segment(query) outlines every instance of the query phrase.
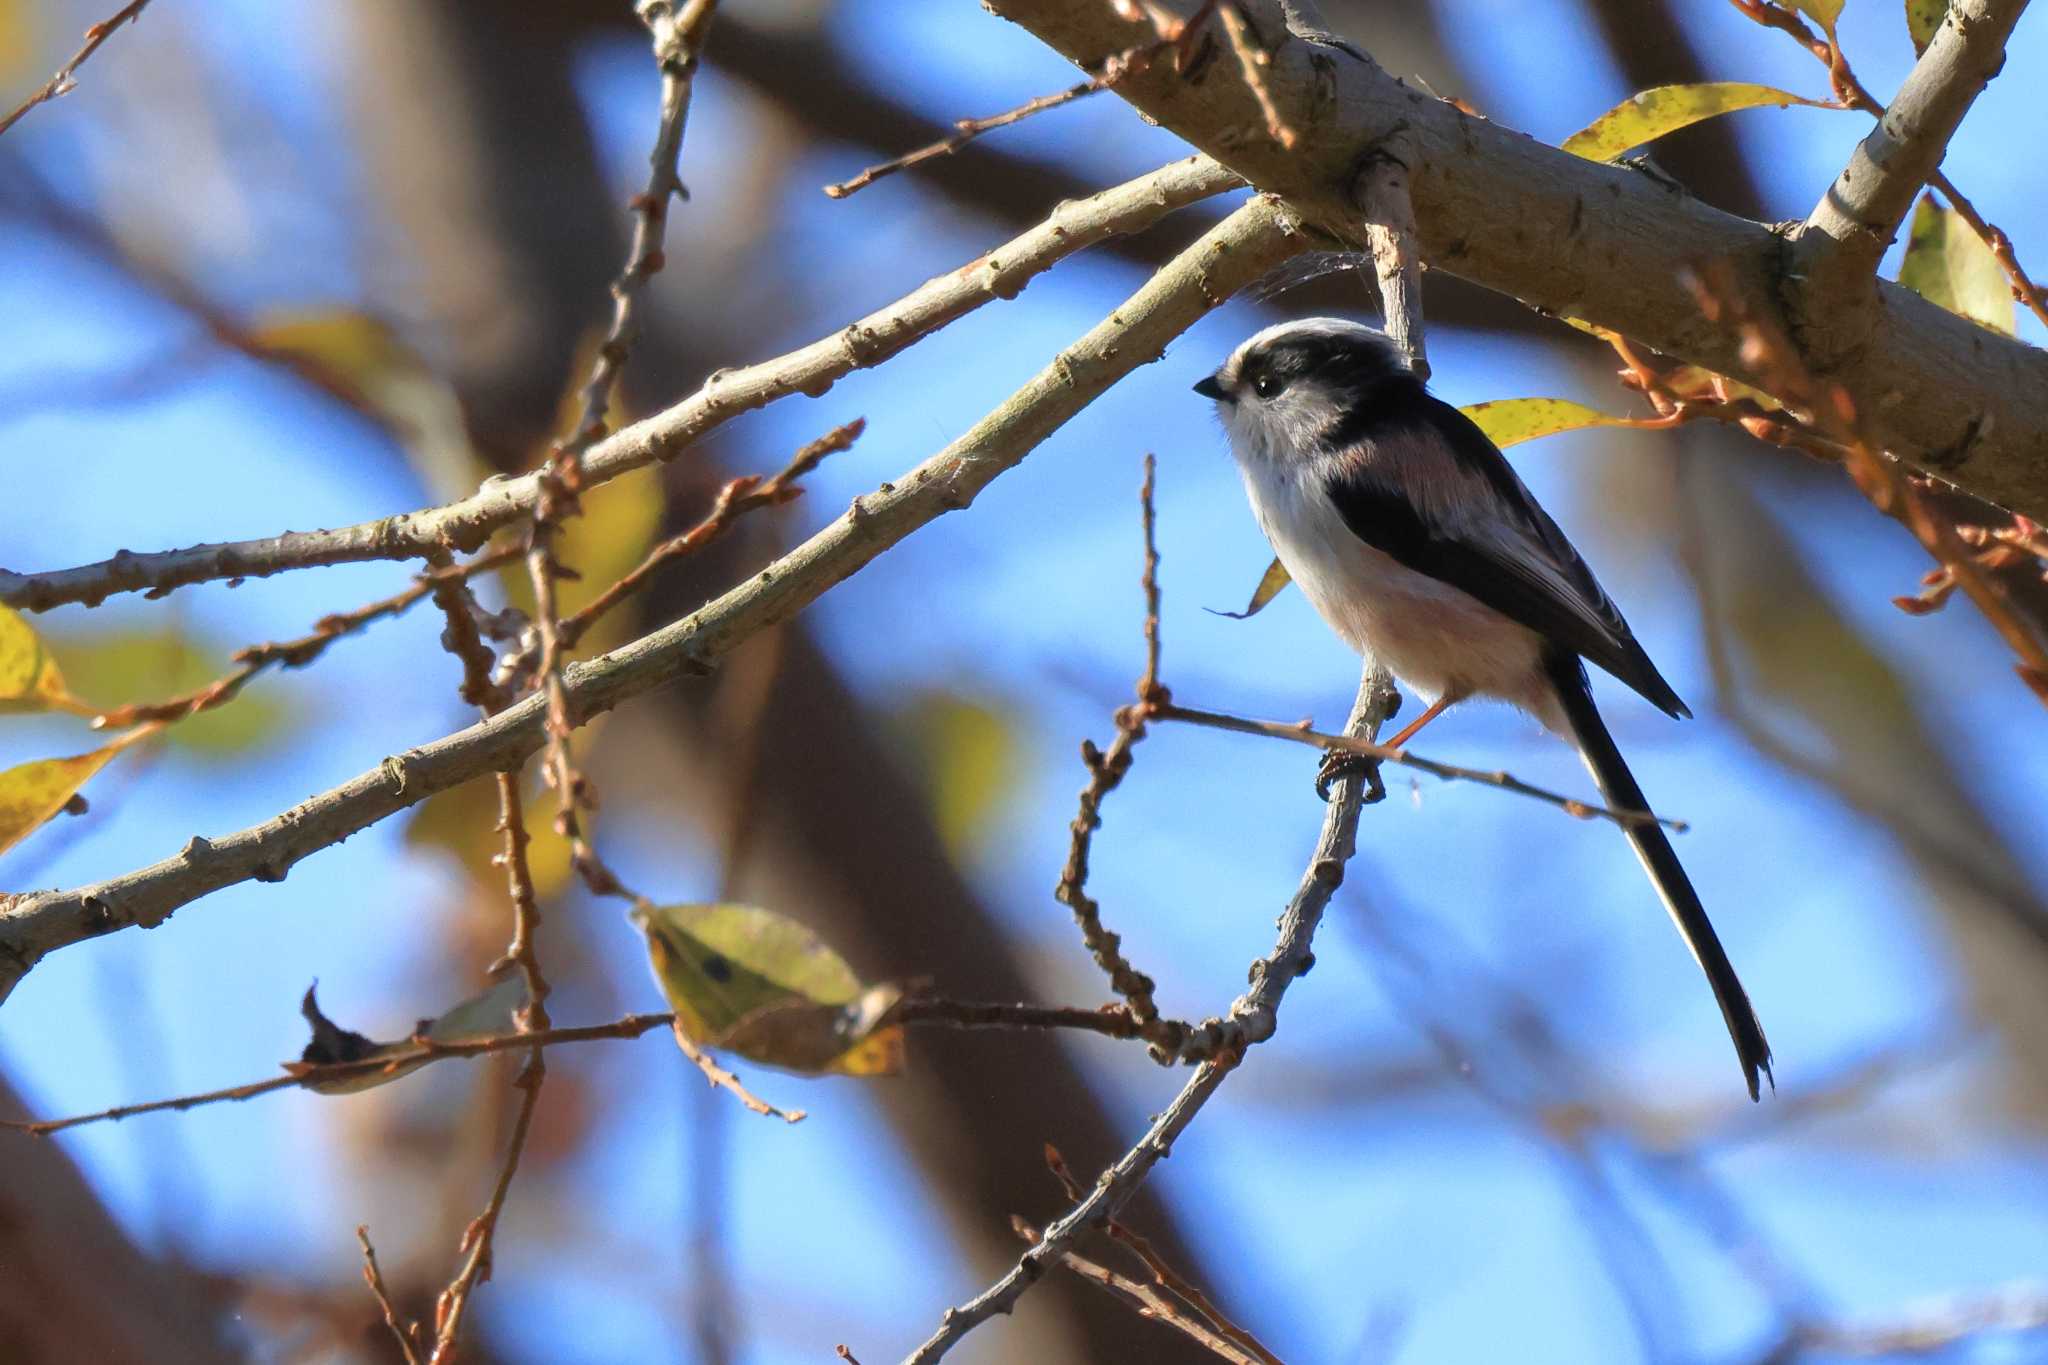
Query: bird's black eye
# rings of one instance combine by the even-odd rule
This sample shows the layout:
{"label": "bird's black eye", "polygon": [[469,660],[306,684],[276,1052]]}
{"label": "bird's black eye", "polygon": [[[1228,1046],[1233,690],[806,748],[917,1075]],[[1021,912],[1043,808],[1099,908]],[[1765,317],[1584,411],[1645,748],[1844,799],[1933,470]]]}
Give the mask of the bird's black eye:
{"label": "bird's black eye", "polygon": [[1258,374],[1252,381],[1252,386],[1256,394],[1262,398],[1269,398],[1280,392],[1285,386],[1284,382],[1269,372]]}

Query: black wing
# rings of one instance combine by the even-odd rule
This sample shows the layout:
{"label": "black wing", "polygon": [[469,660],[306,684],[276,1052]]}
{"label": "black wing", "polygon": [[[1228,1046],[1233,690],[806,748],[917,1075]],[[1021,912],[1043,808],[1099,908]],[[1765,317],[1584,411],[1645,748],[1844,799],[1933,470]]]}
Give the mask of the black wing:
{"label": "black wing", "polygon": [[1452,585],[1558,646],[1603,668],[1670,716],[1691,714],[1656,668],[1580,555],[1531,495],[1491,439],[1457,408],[1425,394],[1418,405],[1379,415],[1367,428],[1346,433],[1356,446],[1372,446],[1366,459],[1348,459],[1327,488],[1351,532],[1407,568]]}

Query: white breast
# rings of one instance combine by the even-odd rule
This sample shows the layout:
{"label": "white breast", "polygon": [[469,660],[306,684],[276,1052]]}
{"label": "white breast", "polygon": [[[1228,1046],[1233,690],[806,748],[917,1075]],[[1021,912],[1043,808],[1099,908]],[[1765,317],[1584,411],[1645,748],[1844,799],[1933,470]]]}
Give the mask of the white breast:
{"label": "white breast", "polygon": [[1384,665],[1413,692],[1432,702],[1449,692],[1487,695],[1545,715],[1548,692],[1539,674],[1539,637],[1460,590],[1409,569],[1357,538],[1321,491],[1319,474],[1305,462],[1254,457],[1238,461],[1255,515],[1280,560],[1323,619],[1350,645]]}

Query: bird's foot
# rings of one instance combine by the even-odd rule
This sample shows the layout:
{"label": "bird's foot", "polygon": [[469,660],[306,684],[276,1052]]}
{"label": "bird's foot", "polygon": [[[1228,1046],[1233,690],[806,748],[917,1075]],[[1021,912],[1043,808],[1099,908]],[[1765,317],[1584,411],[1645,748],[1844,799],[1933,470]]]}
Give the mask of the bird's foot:
{"label": "bird's foot", "polygon": [[1330,801],[1332,784],[1342,777],[1363,777],[1368,786],[1363,802],[1370,804],[1383,800],[1386,793],[1380,777],[1378,761],[1361,755],[1339,750],[1333,750],[1325,753],[1317,772],[1314,785],[1318,796],[1326,803]]}

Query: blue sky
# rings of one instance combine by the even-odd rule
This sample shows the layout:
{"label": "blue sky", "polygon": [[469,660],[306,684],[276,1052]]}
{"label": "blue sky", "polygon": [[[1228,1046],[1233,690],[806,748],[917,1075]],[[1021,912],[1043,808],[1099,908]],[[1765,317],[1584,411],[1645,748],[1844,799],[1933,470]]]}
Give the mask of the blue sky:
{"label": "blue sky", "polygon": [[[1481,1092],[1562,1099],[1567,1081],[1497,1036],[1512,999],[1533,1002],[1600,1095],[1646,1111],[1748,1118],[1714,1006],[1615,831],[1496,791],[1395,778],[1275,1040],[1227,1085],[1156,1178],[1253,1327],[1289,1361],[1356,1360],[1376,1340],[1398,1361],[1638,1359],[1647,1350],[1577,1191],[1589,1171],[1621,1190],[1627,1271],[1652,1287],[1651,1340],[1664,1359],[1737,1360],[1769,1330],[1765,1296],[1680,1199],[1651,1133],[1597,1136],[1576,1167]],[[1909,1303],[2038,1277],[2048,1229],[2040,1129],[1994,1096],[2030,1093],[1976,1013],[1948,912],[1885,831],[1753,750],[1711,686],[1693,583],[1674,553],[1675,507],[1732,467],[1768,518],[1798,535],[1807,573],[1913,686],[1912,706],[1966,770],[1997,768],[1989,802],[2037,889],[2048,872],[2036,829],[2048,766],[2020,761],[2041,722],[1989,629],[1964,608],[1911,620],[1887,604],[1923,571],[1919,550],[1826,474],[1691,434],[1563,436],[1516,449],[1515,464],[1582,547],[1699,720],[1677,727],[1604,682],[1597,691],[1648,792],[1694,828],[1678,845],[1767,1023],[1789,1093],[1882,1049],[1953,1034],[1958,1045],[1851,1114],[1709,1147],[1698,1163],[1834,1314],[1885,1318]],[[1136,488],[1141,455],[1157,453],[1167,678],[1183,701],[1272,718],[1341,719],[1357,664],[1293,592],[1247,623],[1200,610],[1241,605],[1268,558],[1206,408],[1186,387],[1286,300],[1228,305],[1070,424],[964,514],[936,522],[821,601],[806,621],[877,712],[938,686],[1011,716],[1018,757],[1000,827],[969,869],[1057,1000],[1094,1001],[1102,991],[1050,889],[1064,854],[1082,736],[1102,738],[1139,665]],[[711,1125],[729,1147],[731,1256],[749,1363],[816,1361],[846,1339],[868,1360],[895,1358],[976,1284],[859,1083],[762,1077],[764,1091],[813,1115],[787,1130],[696,1100],[694,1080],[660,1037],[561,1054],[555,1065],[608,1120],[565,1174],[567,1229],[515,1193],[482,1310],[502,1343],[536,1361],[686,1360],[677,1302],[690,1168]],[[161,931],[121,933],[47,959],[0,1012],[0,1064],[43,1114],[258,1078],[301,1045],[297,995],[316,976],[331,1014],[374,1033],[400,1033],[458,979],[417,961],[451,939],[462,882],[388,823],[304,863],[283,886],[237,886],[182,911]],[[421,504],[431,496],[376,432],[250,364],[225,360],[149,401],[0,413],[0,563],[26,571],[136,550],[354,521]],[[325,13],[288,28],[251,0],[206,11],[154,10],[88,71],[107,78],[142,37],[175,43],[253,111],[232,150],[296,149],[282,193],[218,211],[115,175],[138,121],[92,85],[21,126],[7,148],[87,203],[183,202],[203,283],[238,309],[350,303],[362,289],[348,244],[352,165]],[[63,1141],[135,1236],[215,1264],[323,1280],[353,1277],[357,1220],[398,1226],[419,1188],[363,1162],[350,1125],[463,1103],[481,1073],[418,1077],[361,1102],[299,1095],[79,1131]],[[1318,820],[1307,751],[1205,732],[1156,730],[1109,812],[1090,886],[1173,1012],[1206,1015],[1228,1004],[1300,872]],[[174,751],[99,779],[89,825],[48,829],[0,862],[0,886],[74,885],[164,857],[193,833],[235,830],[465,721],[429,614],[338,644],[315,670],[261,681],[291,726],[263,751],[221,762]],[[816,474],[792,518],[800,533],[946,443],[1138,285],[1134,270],[1095,252],[966,319],[890,365],[737,423],[733,448],[785,450],[856,414],[870,433]],[[1000,234],[899,177],[842,203],[815,191],[866,162],[863,150],[821,145],[792,161],[777,251],[832,265],[770,346],[807,340],[978,253]],[[45,236],[0,219],[0,304],[32,344],[0,349],[0,393],[17,395],[57,374],[118,375],[190,335],[177,316]],[[862,1],[835,20],[843,52],[935,118],[988,113],[1071,81],[1066,65],[978,8]],[[1495,118],[1556,141],[1628,94],[1570,3],[1464,0],[1442,22]],[[316,616],[400,587],[404,568],[355,566],[42,617],[56,640],[175,621],[219,650],[303,631]],[[2048,188],[2015,170],[2006,131],[2039,120],[2027,74],[2048,68],[2048,30],[2025,24],[1947,164],[2028,259],[2047,251]],[[1601,372],[1531,343],[1436,331],[1436,390],[1454,402],[1551,393],[1616,408],[1625,397]],[[1109,184],[1178,154],[1178,143],[1103,96],[996,135]],[[1860,116],[1794,109],[1738,116],[1774,212],[1801,214],[1865,127]],[[1510,712],[1472,707],[1433,728],[1427,752],[1580,792],[1577,760]],[[653,79],[637,46],[583,54],[590,111],[623,198],[643,160]],[[1713,74],[1824,94],[1820,66],[1719,3],[1685,8]],[[605,845],[633,880],[677,901],[711,895],[716,874],[698,840],[624,809],[604,817]],[[719,213],[717,161],[745,143],[749,114],[714,69],[701,80],[684,177],[704,189],[671,226]],[[1132,1136],[1179,1083],[1126,1048],[1074,1044]],[[1890,90],[1912,61],[1894,6],[1851,1],[1841,32],[1866,84]],[[634,931],[608,906],[577,910],[625,1008],[658,1007]],[[1440,1060],[1419,1019],[1487,1071],[1390,1096],[1345,1089],[1395,1066]],[[0,763],[88,746],[70,722],[9,720]],[[999,1322],[959,1358],[1006,1360]]]}

